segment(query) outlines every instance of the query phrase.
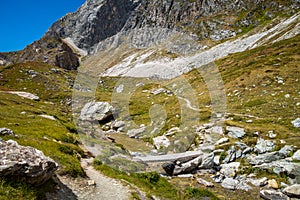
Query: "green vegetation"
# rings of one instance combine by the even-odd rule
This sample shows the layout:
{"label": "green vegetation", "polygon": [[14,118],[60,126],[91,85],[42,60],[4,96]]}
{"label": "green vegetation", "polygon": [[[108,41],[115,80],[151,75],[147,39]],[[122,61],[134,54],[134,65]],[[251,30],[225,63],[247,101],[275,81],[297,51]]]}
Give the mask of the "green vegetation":
{"label": "green vegetation", "polygon": [[[79,141],[75,127],[73,124],[70,109],[66,104],[66,100],[70,97],[71,93],[70,87],[74,76],[74,72],[66,72],[60,69],[55,72],[51,70],[54,66],[38,63],[27,63],[13,65],[6,67],[0,67],[1,80],[0,87],[0,127],[5,127],[13,130],[17,137],[11,136],[2,136],[4,140],[12,139],[16,141],[21,145],[34,147],[42,151],[45,155],[50,157],[60,164],[59,174],[68,174],[74,177],[83,176],[84,172],[80,165],[79,158],[85,156],[82,149],[78,147]],[[18,184],[14,184],[8,180],[1,179],[0,199],[11,199],[14,194],[16,195],[15,199],[41,199],[46,190],[41,190],[23,183]],[[16,95],[7,93],[6,91],[24,91],[36,94],[40,97],[41,101],[35,101],[23,98]],[[54,116],[55,120],[50,120],[39,115],[45,115]],[[47,188],[53,189],[54,183],[50,181]],[[34,70],[37,74],[33,77],[28,70]]]}
{"label": "green vegetation", "polygon": [[0,180],[0,199],[3,200],[9,200],[13,199],[24,200],[35,200],[42,199],[46,198],[44,196],[45,192],[49,192],[53,191],[53,187],[54,185],[52,180],[49,181],[43,185],[39,187],[34,187],[22,182],[13,181],[9,181],[1,179]]}
{"label": "green vegetation", "polygon": [[95,168],[100,171],[105,175],[115,179],[124,180],[138,187],[147,194],[148,198],[152,195],[160,197],[164,199],[182,199],[182,195],[178,189],[171,184],[165,179],[160,177],[156,172],[136,173],[126,173],[115,169],[103,164],[99,165],[94,165]]}
{"label": "green vegetation", "polygon": [[185,189],[185,192],[184,190],[186,196],[190,199],[203,199],[218,200],[219,198],[214,195],[214,194],[207,190],[195,188],[189,187]]}

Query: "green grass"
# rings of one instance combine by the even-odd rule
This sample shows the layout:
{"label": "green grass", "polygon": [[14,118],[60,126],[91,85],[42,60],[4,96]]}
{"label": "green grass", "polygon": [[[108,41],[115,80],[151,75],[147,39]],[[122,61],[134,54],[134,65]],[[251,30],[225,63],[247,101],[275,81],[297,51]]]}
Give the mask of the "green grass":
{"label": "green grass", "polygon": [[[38,63],[23,63],[0,68],[1,79],[0,86],[0,127],[5,127],[13,130],[18,137],[8,136],[1,137],[6,140],[12,139],[24,146],[31,146],[40,150],[46,155],[55,160],[60,165],[58,173],[63,174],[68,174],[74,177],[80,176],[84,176],[84,172],[80,165],[79,158],[85,156],[83,150],[78,147],[79,139],[72,121],[72,117],[69,106],[67,106],[65,100],[71,96],[71,87],[74,75],[74,72],[69,72],[59,69],[57,73],[50,70],[54,66]],[[14,199],[42,199],[45,191],[24,183],[14,184],[8,180],[1,179],[0,199],[8,199],[16,195]],[[13,94],[6,93],[6,91],[24,91],[36,94],[40,97],[40,101],[35,101],[23,98]],[[38,116],[44,114],[54,116],[56,120],[52,120]],[[35,78],[28,74],[28,70],[33,70],[39,73]],[[55,185],[53,182],[49,182],[48,189]]]}
{"label": "green grass", "polygon": [[101,164],[103,165],[94,165],[95,168],[100,171],[105,175],[115,179],[124,180],[136,186],[146,193],[149,198],[152,195],[160,197],[163,199],[181,199],[182,195],[179,190],[178,190],[165,179],[160,177],[156,172],[136,173],[126,173],[112,168],[107,166],[108,165]]}
{"label": "green grass", "polygon": [[46,192],[50,192],[54,190],[54,184],[52,180],[50,180],[43,185],[38,187],[35,187],[27,184],[23,182],[17,182],[16,180],[12,181],[4,180],[5,179],[0,179],[0,199],[3,200],[9,200],[13,199],[24,200],[34,200],[43,199],[46,197],[44,196]]}
{"label": "green grass", "polygon": [[219,198],[215,196],[212,192],[208,191],[209,190],[195,188],[191,187],[189,187],[184,190],[185,195],[189,198],[187,199],[204,199],[202,200],[206,199],[213,200],[218,200]]}

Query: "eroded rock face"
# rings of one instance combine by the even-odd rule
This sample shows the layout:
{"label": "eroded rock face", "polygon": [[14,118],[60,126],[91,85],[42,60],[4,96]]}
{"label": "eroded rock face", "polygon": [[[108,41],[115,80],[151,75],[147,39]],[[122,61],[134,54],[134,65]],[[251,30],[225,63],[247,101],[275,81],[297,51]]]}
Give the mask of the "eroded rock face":
{"label": "eroded rock face", "polygon": [[40,151],[31,147],[25,147],[20,145],[16,142],[12,140],[7,141],[0,141],[0,177],[6,177],[14,180],[18,179],[22,179],[27,182],[31,184],[39,185],[44,183],[51,178],[58,167],[57,163],[51,159],[47,157]]}

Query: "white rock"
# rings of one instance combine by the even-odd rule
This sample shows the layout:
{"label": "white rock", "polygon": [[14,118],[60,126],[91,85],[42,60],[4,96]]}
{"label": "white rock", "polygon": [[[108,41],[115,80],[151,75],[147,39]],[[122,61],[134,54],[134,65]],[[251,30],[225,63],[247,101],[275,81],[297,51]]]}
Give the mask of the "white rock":
{"label": "white rock", "polygon": [[300,128],[300,118],[298,118],[294,120],[290,123],[292,123],[294,127],[299,128]]}
{"label": "white rock", "polygon": [[31,93],[25,92],[14,91],[10,91],[7,93],[14,94],[15,94],[21,97],[32,100],[36,100],[37,101],[41,99],[37,96]]}
{"label": "white rock", "polygon": [[224,137],[224,138],[219,139],[216,143],[216,145],[220,145],[225,143],[228,142],[229,142],[229,138]]}
{"label": "white rock", "polygon": [[153,138],[153,140],[154,146],[158,149],[160,149],[162,147],[168,147],[170,144],[170,140],[165,136],[159,136],[155,138]]}

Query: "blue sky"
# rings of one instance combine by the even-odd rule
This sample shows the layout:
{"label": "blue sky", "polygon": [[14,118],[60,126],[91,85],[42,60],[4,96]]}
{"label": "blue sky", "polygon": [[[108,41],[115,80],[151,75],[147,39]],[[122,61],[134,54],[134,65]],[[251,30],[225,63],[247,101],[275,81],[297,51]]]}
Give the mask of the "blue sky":
{"label": "blue sky", "polygon": [[2,0],[0,8],[0,52],[4,52],[20,50],[26,46],[36,40],[40,39],[46,31],[55,21],[69,12],[73,12],[77,10],[79,6],[83,4],[85,0],[53,0],[49,1],[37,0]]}

